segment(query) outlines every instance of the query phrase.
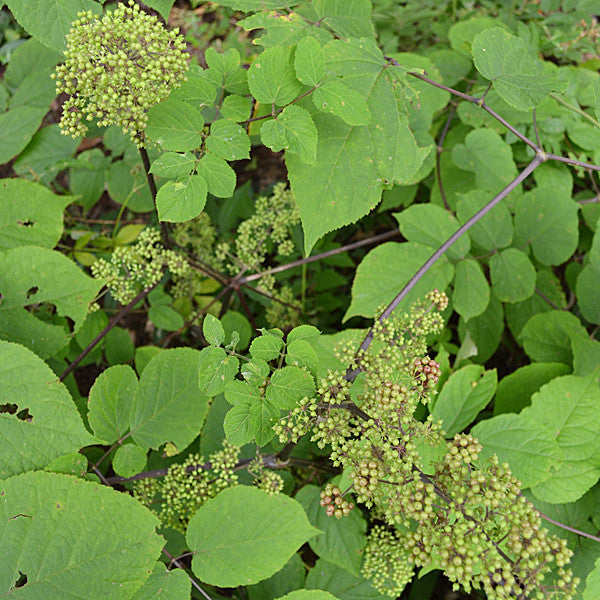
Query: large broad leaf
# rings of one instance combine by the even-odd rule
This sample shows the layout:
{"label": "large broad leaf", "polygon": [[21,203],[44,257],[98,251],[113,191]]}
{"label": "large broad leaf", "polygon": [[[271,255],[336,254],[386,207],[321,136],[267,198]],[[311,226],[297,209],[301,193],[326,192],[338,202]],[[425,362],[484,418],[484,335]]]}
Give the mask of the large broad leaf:
{"label": "large broad leaf", "polygon": [[173,443],[179,451],[184,450],[201,431],[208,409],[209,397],[198,388],[198,370],[199,352],[189,348],[177,348],[164,351],[152,358],[143,371],[138,386],[131,418],[131,428],[133,440],[142,447],[158,449],[160,445],[169,442]]}
{"label": "large broad leaf", "polygon": [[296,501],[282,494],[270,495],[260,490],[246,486],[238,486],[226,489],[199,509],[190,521],[186,536],[188,547],[195,552],[192,562],[192,569],[201,580],[213,585],[224,587],[253,584],[269,577],[282,568],[301,545],[320,532],[311,526],[301,505]]}
{"label": "large broad leaf", "polygon": [[206,148],[217,156],[227,160],[235,160],[249,158],[250,146],[250,139],[244,129],[238,124],[227,119],[220,119],[211,126],[210,134],[206,141]]}
{"label": "large broad leaf", "polygon": [[483,445],[481,456],[483,460],[496,453],[500,461],[509,463],[513,474],[522,482],[524,488],[530,487],[549,479],[562,460],[562,453],[554,435],[542,424],[537,421],[522,415],[504,414],[478,423],[471,432]]}
{"label": "large broad leaf", "polygon": [[43,358],[48,357],[69,342],[69,335],[63,326],[52,324],[36,317],[36,312],[45,303],[52,305],[56,308],[57,315],[68,317],[73,321],[73,332],[77,331],[86,317],[89,305],[95,297],[102,285],[100,281],[93,280],[82,272],[73,262],[60,253],[41,247],[26,246],[15,248],[0,254],[0,292],[2,299],[0,306],[0,338],[21,343],[30,348]]}
{"label": "large broad leaf", "polygon": [[[107,487],[62,474],[35,472],[14,477],[0,483],[0,536],[2,540],[3,560],[0,572],[0,596],[34,599],[49,598],[77,598],[83,600],[113,599],[122,600],[129,598],[143,585],[157,560],[164,541],[154,530],[160,522],[150,511],[128,495],[119,493]],[[13,587],[22,574],[28,579],[22,587]]]}
{"label": "large broad leaf", "polygon": [[78,411],[67,389],[46,364],[30,350],[17,344],[0,341],[0,442],[0,479],[31,470],[40,469],[51,463],[54,459],[97,441],[86,431]]}
{"label": "large broad leaf", "polygon": [[211,194],[220,198],[228,198],[232,196],[235,190],[236,182],[236,175],[234,171],[225,160],[210,153],[205,153],[200,160],[196,168],[198,173],[205,179],[208,190]]}
{"label": "large broad leaf", "polygon": [[19,106],[8,111],[0,115],[0,163],[4,163],[8,162],[15,156],[21,152],[30,141],[40,125],[44,116],[48,112],[46,108],[38,108],[30,106]]}
{"label": "large broad leaf", "polygon": [[35,183],[18,179],[5,179],[0,182],[0,249],[6,249],[18,246],[31,245],[37,245],[52,248],[58,243],[63,231],[63,208],[72,201],[69,196],[57,196],[44,187]]}
{"label": "large broad leaf", "polygon": [[523,410],[521,414],[545,426],[548,431],[556,440],[563,454],[563,462],[551,478],[533,487],[532,492],[541,499],[553,503],[571,502],[579,498],[600,479],[600,466],[597,459],[600,448],[600,392],[597,379],[593,375],[586,378],[569,375],[557,378],[545,385],[533,396],[531,406]]}
{"label": "large broad leaf", "polygon": [[66,46],[65,39],[71,28],[72,22],[76,20],[78,11],[91,11],[99,15],[102,9],[98,3],[92,0],[5,0],[10,10],[21,26],[34,37],[48,47],[58,52],[62,52]]}
{"label": "large broad leaf", "polygon": [[494,27],[481,32],[473,40],[472,50],[475,66],[482,75],[493,82],[494,87],[503,100],[518,110],[524,111],[533,109],[552,91],[560,89],[561,83],[558,79],[551,76],[544,70],[543,63],[531,55],[524,41],[510,34],[502,28]]}
{"label": "large broad leaf", "polygon": [[360,512],[352,511],[349,516],[339,519],[328,517],[324,509],[320,504],[320,488],[310,485],[302,488],[295,497],[303,506],[311,523],[323,533],[311,539],[309,543],[313,551],[324,560],[337,565],[356,576],[359,575],[366,543],[366,522]]}
{"label": "large broad leaf", "polygon": [[[379,246],[367,254],[357,269],[352,288],[352,302],[344,318],[345,320],[353,316],[360,315],[367,317],[373,317],[376,309],[383,304],[388,304],[432,254],[432,248],[418,243],[408,242],[406,243],[387,243]],[[410,292],[400,305],[406,309],[410,304],[421,297],[430,290],[436,288],[444,290],[452,279],[454,272],[453,266],[449,264],[446,258],[442,257],[425,275]]]}
{"label": "large broad leaf", "polygon": [[204,120],[200,111],[183,101],[170,99],[155,106],[148,111],[148,124],[144,133],[164,150],[181,151],[192,150],[201,145],[203,140],[202,133],[204,126]]}
{"label": "large broad leaf", "polygon": [[589,574],[585,582],[585,589],[583,595],[583,600],[600,600],[600,558],[598,558],[593,569]]}

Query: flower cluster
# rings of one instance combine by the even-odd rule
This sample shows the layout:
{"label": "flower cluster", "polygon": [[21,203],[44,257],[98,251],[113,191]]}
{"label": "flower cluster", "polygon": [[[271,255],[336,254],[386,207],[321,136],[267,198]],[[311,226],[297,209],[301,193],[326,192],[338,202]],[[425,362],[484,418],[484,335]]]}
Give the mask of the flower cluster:
{"label": "flower cluster", "polygon": [[320,504],[321,506],[326,508],[326,514],[329,516],[334,516],[338,519],[349,515],[350,511],[354,508],[354,503],[344,499],[340,488],[331,484],[327,484],[319,496],[321,497]]}
{"label": "flower cluster", "polygon": [[190,268],[187,262],[181,256],[170,250],[165,250],[161,242],[160,232],[153,228],[144,228],[140,234],[135,244],[128,246],[119,246],[113,251],[110,260],[100,259],[93,264],[91,268],[93,276],[103,280],[115,299],[125,305],[133,300],[138,293],[158,282],[161,278],[166,267],[172,275],[181,277],[188,272]]}
{"label": "flower cluster", "polygon": [[131,0],[127,4],[121,4],[113,11],[107,11],[100,20],[91,11],[79,13],[68,36],[64,64],[58,66],[55,74],[57,93],[67,93],[71,97],[64,103],[61,127],[63,133],[75,137],[86,134],[87,128],[85,121],[96,120],[99,126],[118,125],[139,145],[143,145],[143,133],[147,120],[147,110],[167,98],[172,88],[180,85],[188,66],[189,57],[185,51],[185,43],[177,30],[167,31],[156,18],[144,12]]}

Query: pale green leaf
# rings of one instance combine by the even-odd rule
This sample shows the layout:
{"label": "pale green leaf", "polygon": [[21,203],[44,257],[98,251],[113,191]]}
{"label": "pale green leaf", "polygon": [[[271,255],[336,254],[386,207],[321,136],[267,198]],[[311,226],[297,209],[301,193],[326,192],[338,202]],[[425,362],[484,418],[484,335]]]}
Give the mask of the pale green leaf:
{"label": "pale green leaf", "polygon": [[220,4],[236,10],[247,12],[256,12],[260,11],[291,7],[300,3],[300,0],[220,0]]}
{"label": "pale green leaf", "polygon": [[37,317],[34,310],[29,312],[25,307],[40,305],[46,303],[55,307],[58,316],[70,318],[73,322],[73,332],[77,332],[86,317],[89,306],[102,286],[102,283],[87,276],[69,259],[58,252],[45,248],[30,246],[23,246],[0,253],[0,291],[2,298],[0,305],[0,338],[20,343],[28,347],[43,358],[47,358],[69,342],[69,335],[61,325],[53,324]]}
{"label": "pale green leaf", "polygon": [[321,335],[321,332],[315,326],[303,324],[296,327],[291,330],[287,335],[286,339],[288,343],[300,339],[304,339],[313,340]]}
{"label": "pale green leaf", "polygon": [[223,428],[227,439],[230,443],[238,446],[242,446],[251,442],[254,438],[254,430],[251,418],[251,404],[243,403],[234,405],[227,413],[223,422]]}
{"label": "pale green leaf", "polygon": [[249,406],[250,418],[249,422],[253,437],[257,445],[261,447],[267,444],[274,436],[273,426],[280,417],[280,410],[267,400],[261,399],[259,403],[254,403]]}
{"label": "pale green leaf", "polygon": [[105,370],[97,377],[89,393],[88,410],[88,417],[90,425],[96,436],[107,444],[111,444],[117,440],[122,439],[129,429],[138,381],[135,373],[129,365],[116,365]]}
{"label": "pale green leaf", "polygon": [[536,274],[535,268],[526,254],[515,248],[508,248],[492,256],[490,260],[490,276],[493,290],[495,294],[501,301],[513,303],[524,300],[532,296],[535,290]]}
{"label": "pale green leaf", "polygon": [[370,123],[371,117],[369,110],[362,97],[359,93],[344,85],[341,81],[335,80],[328,80],[320,86],[313,92],[312,97],[313,103],[317,109],[334,115],[340,118],[350,125],[366,125]]}
{"label": "pale green leaf", "polygon": [[199,352],[189,347],[164,350],[149,361],[140,377],[132,411],[130,428],[133,440],[142,447],[158,449],[160,445],[170,442],[180,451],[187,447],[200,432],[208,410],[209,398],[198,386],[198,374]]}
{"label": "pale green leaf", "polygon": [[244,121],[250,118],[252,106],[248,98],[234,94],[226,97],[223,102],[221,108],[221,113],[224,118],[237,122]]}
{"label": "pale green leaf", "polygon": [[592,571],[588,575],[585,581],[585,588],[583,594],[583,600],[600,600],[600,558],[598,558]]}
{"label": "pale green leaf", "polygon": [[153,571],[140,589],[132,596],[131,600],[189,600],[191,592],[191,583],[190,579],[183,569],[175,569],[167,570],[165,564],[159,560],[155,566]]}
{"label": "pale green leaf", "polygon": [[145,4],[149,7],[155,10],[160,13],[163,18],[168,21],[169,16],[170,12],[175,0],[145,0]]}
{"label": "pale green leaf", "polygon": [[177,178],[183,178],[191,173],[194,168],[196,161],[195,156],[189,152],[181,153],[169,152],[165,152],[156,160],[151,164],[150,172],[160,177]]}
{"label": "pale green leaf", "polygon": [[115,472],[118,476],[125,477],[130,477],[143,471],[146,465],[147,459],[147,451],[136,444],[125,444],[117,448],[112,461],[112,465]]}
{"label": "pale green leaf", "polygon": [[295,70],[298,80],[304,84],[312,86],[316,86],[321,82],[325,75],[325,60],[323,50],[321,44],[312,36],[302,38],[297,44],[294,61]]}
{"label": "pale green leaf", "polygon": [[327,591],[319,590],[308,590],[304,589],[302,590],[295,590],[278,599],[279,600],[339,600],[334,596]]}
{"label": "pale green leaf", "polygon": [[0,480],[30,470],[43,468],[59,457],[96,441],[85,429],[79,413],[67,389],[47,365],[31,351],[17,344],[0,341],[0,406],[4,409],[0,414]]}
{"label": "pale green leaf", "polygon": [[202,327],[204,337],[208,343],[214,346],[220,346],[225,341],[225,332],[223,326],[218,318],[210,314],[207,314],[204,319]]}
{"label": "pale green leaf", "polygon": [[202,144],[202,131],[204,127],[204,120],[201,111],[180,100],[169,99],[148,110],[148,121],[145,132],[148,138],[157,144],[164,150],[177,151],[181,152],[195,149]]}
{"label": "pale green leaf", "polygon": [[253,340],[250,346],[250,353],[253,358],[259,358],[266,361],[272,360],[278,357],[284,344],[281,338],[275,335],[270,334],[267,332]]}
{"label": "pale green leaf", "polygon": [[197,167],[197,171],[206,181],[209,192],[215,196],[222,198],[228,198],[232,196],[235,190],[236,180],[236,176],[235,172],[226,161],[211,153],[205,153],[198,163]]}
{"label": "pale green leaf", "polygon": [[[7,597],[36,598],[76,598],[82,600],[122,600],[129,597],[144,584],[159,557],[164,541],[155,530],[159,523],[157,517],[133,498],[98,483],[91,483],[68,475],[40,472],[34,472],[13,477],[0,484],[0,537],[3,541],[3,562],[0,574],[0,594]],[[22,573],[28,578],[24,586],[16,589],[12,587]]]}
{"label": "pale green leaf", "polygon": [[298,367],[304,367],[314,374],[318,367],[318,360],[316,352],[312,345],[312,343],[305,339],[298,339],[288,343],[285,361],[287,365]]}
{"label": "pale green leaf", "polygon": [[9,162],[15,156],[21,152],[30,141],[35,133],[38,129],[48,109],[28,106],[19,106],[8,111],[0,115],[0,164]]}
{"label": "pale green leaf", "polygon": [[192,568],[198,578],[212,585],[231,587],[256,583],[269,577],[282,568],[302,544],[319,532],[310,525],[300,503],[282,494],[270,495],[258,489],[246,486],[237,486],[226,489],[199,509],[190,521],[186,537],[189,548],[193,551]]}
{"label": "pale green leaf", "polygon": [[467,321],[472,318],[481,315],[486,309],[489,304],[490,298],[490,288],[481,266],[476,260],[462,260],[455,265],[454,292],[452,295],[452,303],[455,311]]}
{"label": "pale green leaf", "polygon": [[329,27],[338,35],[345,38],[352,37],[356,38],[365,37],[374,37],[374,29],[371,19],[372,5],[370,0],[314,0],[312,6],[317,16],[317,20]]}
{"label": "pale green leaf", "polygon": [[235,379],[227,383],[224,390],[225,399],[232,405],[245,404],[251,404],[261,401],[261,392],[259,388],[248,383],[237,379]]}
{"label": "pale green leaf", "polygon": [[209,47],[205,52],[204,57],[209,68],[203,72],[203,76],[217,89],[224,90],[234,94],[246,95],[249,92],[247,80],[247,71],[240,66],[240,52],[235,48],[230,48],[226,51],[222,53],[218,52],[214,47]]}
{"label": "pale green leaf", "polygon": [[293,409],[304,398],[312,398],[315,393],[315,384],[311,375],[306,371],[298,367],[290,366],[276,370],[272,375],[266,391],[266,397],[276,407],[289,410]]}
{"label": "pale green leaf", "polygon": [[148,318],[157,328],[166,330],[167,331],[177,331],[184,327],[185,322],[181,314],[169,306],[161,304],[159,305],[151,306],[148,312]]}
{"label": "pale green leaf", "polygon": [[261,128],[261,141],[275,152],[283,150],[297,154],[304,163],[311,164],[315,162],[318,136],[316,127],[308,111],[294,104],[285,108],[281,114],[263,124]]}
{"label": "pale green leaf", "polygon": [[210,134],[206,141],[206,148],[211,152],[225,160],[235,160],[249,158],[250,146],[250,140],[246,132],[241,126],[234,122],[226,119],[221,119],[211,125]]}
{"label": "pale green leaf", "polygon": [[302,85],[296,78],[293,60],[293,48],[276,47],[265,50],[252,64],[248,70],[248,84],[252,94],[258,102],[278,106],[283,106],[294,100],[301,93]]}
{"label": "pale green leaf", "polygon": [[203,349],[200,354],[200,358],[198,366],[198,380],[200,389],[209,396],[212,397],[222,392],[229,381],[233,379],[237,373],[239,368],[239,362],[237,358],[228,355],[223,348],[215,347],[209,347]]}
{"label": "pale green leaf", "polygon": [[[385,243],[370,251],[364,258],[357,269],[352,288],[352,302],[344,318],[346,320],[356,315],[373,317],[378,306],[388,304],[400,291],[413,275],[432,254],[432,249],[422,244],[408,242],[404,243]],[[434,288],[444,290],[454,275],[454,268],[443,256],[425,275],[401,303],[400,307],[406,309],[415,301]]]}
{"label": "pale green leaf", "polygon": [[67,196],[58,196],[52,193],[46,188],[38,184],[18,179],[2,179],[0,183],[0,249],[2,250],[18,246],[33,245],[52,248],[59,242],[63,229],[63,211],[66,205],[70,203],[71,198]]}
{"label": "pale green leaf", "polygon": [[187,80],[182,82],[180,86],[173,89],[169,96],[169,100],[176,100],[185,102],[197,109],[212,105],[216,99],[216,84],[208,76],[209,71],[201,69],[198,66],[192,65],[186,74]]}
{"label": "pale green leaf", "polygon": [[191,175],[181,180],[175,182],[171,181],[167,182],[157,191],[156,204],[160,221],[180,222],[184,222],[192,219],[202,212],[206,203],[207,195],[207,183],[202,175]]}

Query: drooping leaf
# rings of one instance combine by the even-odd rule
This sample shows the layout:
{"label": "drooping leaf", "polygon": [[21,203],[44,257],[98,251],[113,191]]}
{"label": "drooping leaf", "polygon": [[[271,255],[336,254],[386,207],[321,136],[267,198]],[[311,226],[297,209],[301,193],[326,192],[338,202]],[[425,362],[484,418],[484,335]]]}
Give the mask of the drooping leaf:
{"label": "drooping leaf", "polygon": [[297,154],[304,163],[311,164],[315,162],[318,136],[316,127],[308,111],[295,105],[289,105],[277,117],[264,123],[261,128],[261,141],[275,152],[283,150]]}
{"label": "drooping leaf", "polygon": [[282,494],[270,495],[260,490],[246,486],[237,486],[226,489],[199,509],[190,521],[186,537],[189,548],[195,552],[192,562],[192,569],[201,580],[213,585],[224,587],[253,584],[269,577],[283,567],[301,545],[320,531],[311,526],[301,505],[296,501]]}
{"label": "drooping leaf", "polygon": [[45,303],[55,306],[57,315],[70,318],[73,322],[73,331],[77,332],[85,319],[90,304],[103,284],[87,276],[70,260],[58,252],[45,248],[30,246],[22,246],[0,253],[0,292],[2,296],[0,307],[0,339],[18,342],[28,347],[43,358],[47,358],[69,342],[69,335],[62,326],[41,319],[36,316],[36,308]]}
{"label": "drooping leaf", "polygon": [[202,141],[202,131],[204,127],[204,120],[201,112],[187,103],[180,100],[169,99],[155,106],[148,111],[148,121],[145,132],[149,139],[156,143],[164,150],[181,152],[192,150],[201,145]]}
{"label": "drooping leaf", "polygon": [[[35,472],[15,476],[0,484],[0,537],[3,541],[4,560],[0,580],[0,594],[10,597],[35,598],[71,597],[86,600],[120,600],[131,597],[145,582],[159,556],[164,540],[154,530],[160,522],[152,513],[129,495],[117,492],[108,487],[63,474]],[[28,578],[21,588],[12,588],[21,573]]]}
{"label": "drooping leaf", "polygon": [[17,344],[0,341],[0,405],[3,409],[0,414],[0,480],[27,471],[43,468],[59,457],[70,452],[75,452],[82,447],[97,442],[86,430],[76,407],[66,388],[46,364],[30,350]]}
{"label": "drooping leaf", "polygon": [[452,297],[452,304],[457,313],[463,317],[467,321],[482,314],[488,306],[490,299],[490,289],[487,280],[479,263],[475,260],[467,259],[457,263],[455,267],[454,290]]}
{"label": "drooping leaf", "polygon": [[156,199],[156,204],[160,221],[180,222],[184,222],[194,218],[203,210],[206,203],[207,195],[207,183],[202,175],[191,175],[181,180],[174,182],[170,181],[164,184],[158,191]]}

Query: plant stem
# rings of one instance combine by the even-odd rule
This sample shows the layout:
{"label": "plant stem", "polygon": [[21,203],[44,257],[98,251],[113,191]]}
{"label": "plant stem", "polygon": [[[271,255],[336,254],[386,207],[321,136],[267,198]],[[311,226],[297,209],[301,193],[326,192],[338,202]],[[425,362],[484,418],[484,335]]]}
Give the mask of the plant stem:
{"label": "plant stem", "polygon": [[178,559],[174,557],[163,547],[162,551],[165,556],[170,559],[171,563],[185,572],[189,579],[193,587],[199,591],[203,595],[206,600],[213,600],[202,588],[196,581],[188,572],[178,560]]}

